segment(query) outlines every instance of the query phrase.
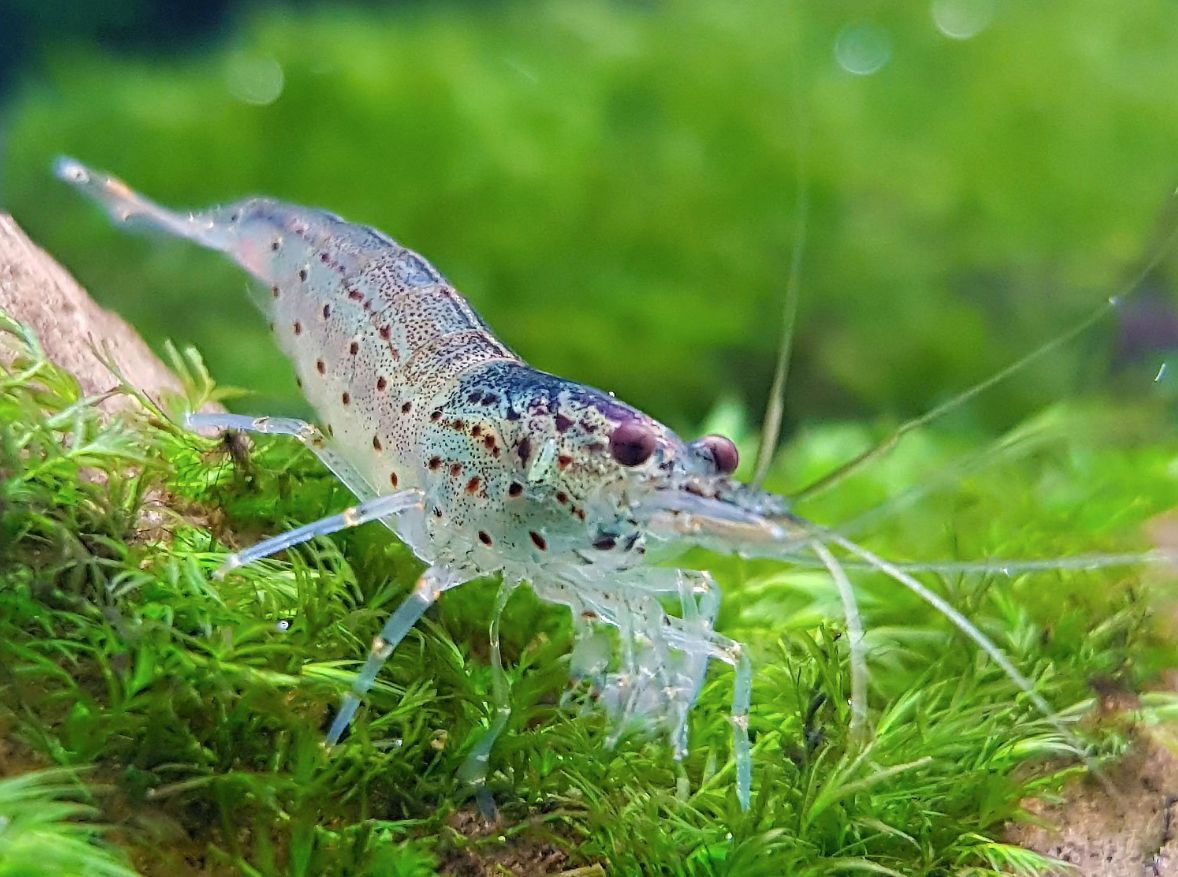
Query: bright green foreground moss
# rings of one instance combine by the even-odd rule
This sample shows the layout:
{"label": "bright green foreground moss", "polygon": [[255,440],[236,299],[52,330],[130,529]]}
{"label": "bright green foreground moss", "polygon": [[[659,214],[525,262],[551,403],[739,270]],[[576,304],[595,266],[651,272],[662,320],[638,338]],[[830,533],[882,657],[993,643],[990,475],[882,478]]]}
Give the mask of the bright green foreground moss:
{"label": "bright green foreground moss", "polygon": [[[468,856],[523,856],[554,843],[564,868],[601,862],[611,873],[755,874],[1034,872],[1042,860],[997,842],[1023,795],[1054,788],[1070,772],[1066,744],[1006,678],[940,618],[879,577],[853,572],[869,633],[872,744],[855,751],[847,739],[849,679],[836,595],[825,576],[776,564],[700,556],[728,589],[720,626],[749,644],[757,667],[751,724],[755,742],[753,809],[741,814],[732,789],[727,704],[730,677],[717,666],[693,716],[691,756],[680,766],[661,743],[632,738],[607,752],[600,717],[555,707],[566,683],[570,627],[562,611],[521,594],[509,606],[504,630],[516,711],[493,760],[493,785],[505,822],[487,837],[468,837],[467,794],[454,777],[465,750],[489,716],[484,624],[492,585],[478,583],[446,596],[392,657],[349,740],[330,754],[321,746],[323,724],[377,626],[409,586],[418,565],[375,526],[303,548],[214,584],[209,577],[224,548],[343,506],[346,494],[307,456],[283,441],[260,442],[245,461],[176,429],[158,409],[104,423],[67,374],[41,360],[32,341],[10,325],[3,341],[19,358],[0,378],[0,736],[11,740],[9,773],[47,762],[79,771],[113,843],[145,874],[428,874]],[[928,495],[876,517],[859,536],[890,557],[1056,556],[1143,547],[1139,524],[1178,500],[1172,469],[1175,448],[1155,413],[1096,400],[1088,407],[1059,408],[972,457],[961,455],[964,437],[935,430],[912,436],[888,458],[814,501],[806,513],[831,523],[922,484]],[[1000,644],[1101,757],[1117,753],[1125,743],[1116,723],[1086,724],[1090,680],[1097,676],[1135,690],[1175,657],[1148,620],[1159,570],[930,579]],[[802,481],[866,445],[869,429],[846,425],[815,430],[792,446],[780,470]],[[109,870],[9,870],[4,785],[0,783],[0,874],[122,873]],[[191,406],[214,392],[194,354],[183,360]]]}

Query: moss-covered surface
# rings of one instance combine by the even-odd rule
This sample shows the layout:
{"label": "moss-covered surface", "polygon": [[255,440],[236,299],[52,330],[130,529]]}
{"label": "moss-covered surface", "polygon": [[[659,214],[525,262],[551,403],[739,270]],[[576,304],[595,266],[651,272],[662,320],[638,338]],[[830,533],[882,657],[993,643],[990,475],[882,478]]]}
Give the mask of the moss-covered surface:
{"label": "moss-covered surface", "polygon": [[[494,586],[478,582],[447,595],[392,657],[351,736],[331,753],[321,746],[324,724],[382,618],[408,588],[419,566],[378,527],[304,547],[213,583],[210,574],[226,549],[338,508],[348,497],[311,458],[282,440],[260,442],[245,452],[177,430],[167,411],[199,404],[215,392],[194,353],[174,359],[185,373],[189,398],[107,422],[13,323],[2,339],[18,360],[0,375],[0,728],[5,774],[53,764],[72,769],[104,828],[105,845],[85,847],[98,863],[111,847],[141,874],[368,874],[491,873],[496,863],[530,874],[599,866],[612,874],[1034,873],[1040,859],[999,842],[1027,794],[1048,793],[1079,770],[1069,745],[1001,673],[937,615],[878,576],[853,572],[868,631],[871,742],[860,751],[848,741],[848,671],[836,592],[816,571],[703,555],[692,560],[712,569],[727,590],[720,627],[749,644],[756,668],[751,727],[755,742],[753,809],[742,814],[733,795],[727,705],[730,677],[716,667],[693,716],[691,756],[678,765],[662,742],[630,737],[608,751],[601,716],[556,706],[567,680],[568,618],[523,592],[509,605],[503,632],[516,712],[491,764],[503,821],[490,831],[474,816],[455,769],[488,717],[485,617]],[[932,426],[801,509],[822,522],[845,521],[891,497],[858,537],[895,558],[1049,557],[1149,548],[1141,525],[1178,501],[1173,438],[1160,407],[1094,399],[1053,409],[998,441]],[[1121,752],[1133,716],[1095,718],[1092,684],[1139,691],[1176,658],[1158,609],[1166,570],[1145,568],[926,578],[1000,644],[1101,760]],[[773,480],[814,478],[876,437],[867,426],[843,425],[808,432],[791,445]],[[8,818],[53,804],[64,773],[14,807],[0,786],[0,874],[120,873],[37,863],[13,870]],[[59,809],[57,830],[82,831]]]}

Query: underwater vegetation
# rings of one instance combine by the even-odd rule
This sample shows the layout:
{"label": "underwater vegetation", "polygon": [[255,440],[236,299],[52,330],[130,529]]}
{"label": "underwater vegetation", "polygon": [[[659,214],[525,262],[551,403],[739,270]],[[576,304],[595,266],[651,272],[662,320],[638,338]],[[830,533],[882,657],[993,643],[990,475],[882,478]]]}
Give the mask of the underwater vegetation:
{"label": "underwater vegetation", "polygon": [[[1153,4],[1083,4],[1083,14],[999,6],[986,32],[951,40],[931,26],[927,4],[901,4],[864,22],[815,4],[799,25],[784,4],[717,6],[553,3],[253,12],[223,44],[160,61],[60,44],[4,110],[3,204],[102,301],[126,313],[183,378],[185,393],[106,419],[18,323],[4,321],[0,378],[0,775],[0,874],[373,874],[491,873],[846,874],[1042,874],[1049,860],[1003,840],[1028,796],[1055,796],[1069,780],[1116,761],[1148,726],[1174,715],[1164,673],[1175,665],[1169,567],[1159,563],[1089,568],[1068,558],[1152,550],[1177,500],[1175,429],[1164,331],[1170,304],[1174,110],[1156,95],[1177,64],[1172,21]],[[234,268],[152,238],[125,239],[48,177],[48,160],[64,151],[117,171],[167,203],[201,205],[259,192],[317,205],[385,229],[437,262],[513,348],[544,369],[608,388],[689,434],[733,434],[749,476],[779,332],[782,290],[798,228],[799,158],[809,204],[787,436],[765,486],[793,495],[884,440],[889,449],[827,489],[801,495],[796,510],[892,559],[926,564],[1040,558],[1044,567],[922,573],[920,579],[992,638],[1053,708],[1067,735],[943,617],[877,573],[850,568],[866,634],[867,735],[852,736],[850,642],[836,585],[824,570],[694,551],[683,562],[712,572],[724,591],[716,629],[747,644],[754,671],[750,720],[754,794],[745,813],[733,793],[730,673],[710,673],[690,722],[692,748],[680,763],[664,740],[632,732],[612,746],[602,710],[566,697],[574,633],[566,612],[519,588],[507,606],[501,634],[514,711],[489,763],[500,822],[484,826],[458,770],[494,717],[486,624],[498,583],[480,580],[444,596],[391,656],[349,737],[327,752],[322,736],[373,635],[422,570],[408,550],[374,526],[315,541],[214,582],[227,553],[349,505],[351,495],[300,446],[276,437],[244,443],[196,437],[179,426],[181,414],[216,398],[243,412],[306,412]],[[903,423],[1055,340],[1012,375],[887,441]],[[1115,294],[1123,298],[1074,338],[1069,329]],[[1108,691],[1123,692],[1127,707],[1104,709]],[[31,856],[50,842],[69,860]],[[1130,281],[1155,256],[1146,284]]]}

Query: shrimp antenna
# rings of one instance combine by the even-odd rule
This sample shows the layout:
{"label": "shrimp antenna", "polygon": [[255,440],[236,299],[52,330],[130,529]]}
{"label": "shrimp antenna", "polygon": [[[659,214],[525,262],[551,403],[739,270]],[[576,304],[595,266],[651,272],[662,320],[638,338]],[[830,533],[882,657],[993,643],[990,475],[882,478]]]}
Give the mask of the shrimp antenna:
{"label": "shrimp antenna", "polygon": [[[792,515],[791,520],[812,538],[810,546],[835,579],[840,591],[846,590],[846,582],[838,581],[846,575],[827,549],[817,550],[825,543],[836,545],[910,591],[940,614],[981,649],[1013,684],[1021,690],[1032,706],[1054,730],[1062,741],[1078,756],[1101,785],[1118,801],[1121,797],[1085,744],[1035,688],[1031,681],[992,640],[958,610],[899,566],[831,530]],[[852,663],[852,717],[862,723],[862,707],[856,707],[855,700],[866,696],[865,688],[866,670]],[[858,619],[848,616],[848,631],[863,637]]]}
{"label": "shrimp antenna", "polygon": [[1157,243],[1143,266],[1118,294],[1110,297],[1067,329],[988,377],[922,414],[903,423],[881,441],[800,490],[792,494],[791,500],[799,502],[824,492],[840,482],[866,464],[889,453],[908,434],[925,426],[1006,380],[1082,334],[1102,320],[1138,289],[1178,241],[1178,224]]}
{"label": "shrimp antenna", "polygon": [[809,214],[808,127],[801,81],[800,50],[802,43],[800,36],[801,24],[799,15],[798,21],[797,46],[793,54],[793,79],[795,92],[796,168],[797,187],[794,212],[796,219],[793,250],[784,295],[782,325],[773,380],[767,401],[751,484],[758,486],[763,483],[776,451],[784,415],[784,399],[787,383],[800,294],[801,276]]}
{"label": "shrimp antenna", "polygon": [[797,224],[793,250],[784,298],[782,328],[773,380],[768,396],[752,481],[753,485],[760,486],[764,481],[775,454],[784,414],[784,398],[787,384],[800,290],[802,260],[805,243],[809,204],[808,185],[804,170],[805,158],[799,154],[799,185],[796,203]]}

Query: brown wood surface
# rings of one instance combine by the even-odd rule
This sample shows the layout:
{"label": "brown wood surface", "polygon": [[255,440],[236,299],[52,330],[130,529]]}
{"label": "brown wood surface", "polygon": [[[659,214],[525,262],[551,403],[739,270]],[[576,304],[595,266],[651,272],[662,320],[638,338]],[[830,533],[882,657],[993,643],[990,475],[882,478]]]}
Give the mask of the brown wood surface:
{"label": "brown wood surface", "polygon": [[[88,396],[102,394],[116,386],[119,382],[99,357],[98,350],[107,352],[131,384],[153,396],[160,391],[180,391],[179,381],[148,347],[134,329],[118,316],[98,306],[72,276],[45,252],[34,244],[8,214],[0,213],[0,310],[34,330],[49,359],[73,373]],[[130,396],[123,395],[102,402],[108,411],[134,404]]]}

